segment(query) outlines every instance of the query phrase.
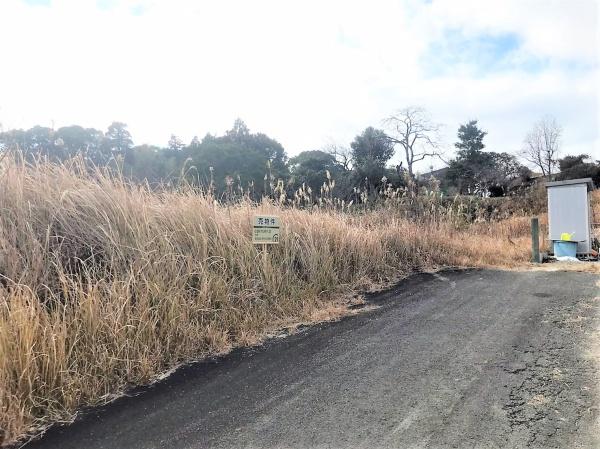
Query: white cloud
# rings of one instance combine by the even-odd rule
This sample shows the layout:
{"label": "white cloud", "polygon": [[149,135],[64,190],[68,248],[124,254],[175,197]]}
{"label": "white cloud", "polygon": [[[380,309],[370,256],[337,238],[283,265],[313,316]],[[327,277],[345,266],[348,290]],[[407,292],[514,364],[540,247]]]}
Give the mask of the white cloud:
{"label": "white cloud", "polygon": [[534,0],[522,1],[518,0],[484,1],[470,0],[472,1],[439,1],[432,3],[431,14],[441,18],[446,26],[465,28],[472,32],[488,31],[517,33],[524,41],[524,49],[532,54],[551,58],[598,63],[598,18],[599,8],[597,0]]}
{"label": "white cloud", "polygon": [[[263,131],[281,141],[290,154],[319,147],[331,139],[346,144],[367,125],[380,125],[380,120],[396,108],[416,103],[425,105],[437,120],[445,123],[449,148],[459,123],[475,117],[488,132],[488,148],[511,152],[519,149],[522,137],[534,121],[544,114],[554,114],[565,127],[565,151],[594,153],[600,159],[599,118],[599,76],[598,9],[595,1],[504,1],[500,2],[436,1],[424,4],[418,1],[310,1],[300,2],[224,0],[220,2],[115,0],[114,7],[99,8],[93,0],[53,0],[50,7],[27,5],[20,0],[1,0],[0,5],[0,32],[3,60],[0,76],[0,121],[6,127],[26,127],[37,124],[60,126],[75,123],[104,129],[113,119],[128,123],[137,142],[165,143],[172,132],[188,140],[196,134],[224,132],[239,115],[254,130]],[[427,73],[427,58],[445,60],[446,55],[431,53],[432,44],[444,38],[449,30],[460,30],[467,40],[487,36],[514,36],[521,45],[502,67],[480,67],[477,60],[451,64],[441,73]]]}

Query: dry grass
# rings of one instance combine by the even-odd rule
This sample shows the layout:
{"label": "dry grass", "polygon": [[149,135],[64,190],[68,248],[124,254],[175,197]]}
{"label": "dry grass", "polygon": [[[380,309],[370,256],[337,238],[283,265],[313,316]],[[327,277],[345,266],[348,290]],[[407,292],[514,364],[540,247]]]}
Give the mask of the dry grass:
{"label": "dry grass", "polygon": [[[155,192],[97,172],[90,177],[81,166],[66,167],[54,165],[24,166],[5,159],[0,174],[0,400],[0,441],[10,443],[41,424],[71,419],[78,406],[106,401],[133,384],[143,384],[182,362],[258,342],[275,329],[301,322],[335,318],[345,310],[340,304],[340,294],[384,284],[410,272],[447,266],[513,266],[526,263],[529,256],[529,219],[519,216],[493,225],[482,223],[458,230],[449,223],[434,220],[410,222],[388,210],[352,214],[323,210],[280,209],[266,202],[258,207],[246,202],[227,208],[191,191]],[[250,240],[250,223],[254,213],[277,213],[283,221],[281,244],[272,248],[266,264]]]}

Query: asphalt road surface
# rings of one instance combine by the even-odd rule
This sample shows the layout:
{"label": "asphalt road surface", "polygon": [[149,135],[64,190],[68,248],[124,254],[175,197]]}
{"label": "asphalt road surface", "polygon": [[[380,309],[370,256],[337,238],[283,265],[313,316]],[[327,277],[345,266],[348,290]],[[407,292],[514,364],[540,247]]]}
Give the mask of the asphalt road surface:
{"label": "asphalt road surface", "polygon": [[184,367],[162,382],[86,414],[73,425],[51,429],[42,439],[25,446],[29,449],[192,448],[518,448],[523,447],[600,448],[600,389],[598,344],[600,324],[598,275],[568,272],[530,272],[468,271],[414,276],[388,292],[368,298],[380,307],[336,322],[315,326],[286,338],[276,338],[259,348],[238,350],[225,357]]}

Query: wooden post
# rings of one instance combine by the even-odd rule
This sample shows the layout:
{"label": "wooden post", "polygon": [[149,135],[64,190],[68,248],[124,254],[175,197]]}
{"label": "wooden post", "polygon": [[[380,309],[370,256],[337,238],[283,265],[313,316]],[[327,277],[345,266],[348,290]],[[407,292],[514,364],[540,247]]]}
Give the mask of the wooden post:
{"label": "wooden post", "polygon": [[267,253],[267,249],[268,245],[266,244],[262,244],[263,260],[264,268],[266,269],[267,264],[268,260]]}
{"label": "wooden post", "polygon": [[540,256],[539,233],[539,221],[538,217],[533,217],[531,220],[531,225],[532,247],[532,257],[531,261],[534,263],[541,263]]}

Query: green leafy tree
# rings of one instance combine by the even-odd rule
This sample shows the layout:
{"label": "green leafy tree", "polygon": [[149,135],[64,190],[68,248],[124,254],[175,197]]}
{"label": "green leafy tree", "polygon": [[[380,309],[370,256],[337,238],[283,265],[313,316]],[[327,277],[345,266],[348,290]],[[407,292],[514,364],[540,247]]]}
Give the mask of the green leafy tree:
{"label": "green leafy tree", "polygon": [[460,126],[458,132],[458,137],[459,141],[455,143],[455,147],[459,149],[458,154],[463,156],[468,154],[481,152],[485,147],[482,139],[488,134],[477,126],[478,120],[472,120]]}
{"label": "green leafy tree", "polygon": [[447,178],[458,190],[461,193],[480,193],[486,189],[486,174],[493,169],[494,164],[492,156],[488,153],[482,152],[485,147],[483,142],[486,132],[482,131],[477,125],[477,120],[472,120],[460,126],[458,132],[458,137],[459,141],[455,143],[455,147],[458,149],[456,158],[450,162]]}
{"label": "green leafy tree", "polygon": [[86,128],[76,125],[59,128],[55,131],[46,127],[36,126],[28,130],[11,130],[0,134],[0,142],[5,148],[15,149],[24,153],[26,157],[44,156],[53,161],[62,161],[80,154],[85,160],[96,164],[103,163],[108,159],[103,155],[105,140],[103,132],[93,128]]}
{"label": "green leafy tree", "polygon": [[250,137],[250,133],[249,129],[243,120],[237,118],[234,122],[233,128],[227,131],[224,137],[225,140],[242,145],[247,143],[247,142]]}
{"label": "green leafy tree", "polygon": [[479,128],[476,119],[460,126],[458,132],[458,141],[455,145],[458,150],[456,158],[451,161],[446,176],[446,180],[461,193],[465,194],[492,195],[500,196],[506,194],[512,182],[516,179],[528,176],[529,170],[518,162],[515,156],[505,153],[485,152],[483,140],[487,133]]}
{"label": "green leafy tree", "polygon": [[521,164],[515,156],[505,152],[502,153],[490,152],[493,162],[493,166],[489,173],[488,186],[488,191],[491,196],[504,196],[509,193],[511,187],[515,187],[524,183],[531,177],[531,170],[525,166]]}
{"label": "green leafy tree", "polygon": [[350,144],[355,178],[361,182],[365,182],[369,188],[378,185],[386,172],[385,166],[388,161],[394,154],[393,144],[388,138],[384,131],[372,127],[368,127],[359,135],[355,137],[354,141]]}
{"label": "green leafy tree", "polygon": [[199,136],[194,136],[191,141],[189,145],[189,148],[193,149],[197,149],[200,145],[200,141],[198,137]]}
{"label": "green leafy tree", "polygon": [[315,150],[313,151],[304,151],[289,160],[290,171],[296,187],[304,184],[310,187],[313,192],[318,192],[323,183],[327,180],[327,171],[332,178],[337,180],[344,175],[344,171],[343,167],[332,154],[324,151]]}
{"label": "green leafy tree", "polygon": [[133,146],[132,136],[127,129],[127,124],[120,122],[113,122],[108,128],[106,133],[104,146],[107,151],[105,155],[117,155],[126,156],[129,151]]}
{"label": "green leafy tree", "polygon": [[199,144],[185,148],[184,155],[190,158],[194,170],[189,170],[188,180],[208,186],[212,178],[218,193],[231,191],[231,178],[237,183],[236,189],[242,188],[246,191],[251,190],[257,199],[262,195],[271,193],[271,185],[275,185],[278,179],[289,179],[289,172],[285,150],[280,143],[264,134],[251,132],[242,120],[237,119],[232,128],[222,136],[215,136],[207,134]]}
{"label": "green leafy tree", "polygon": [[557,176],[557,180],[565,180],[583,178],[592,178],[595,184],[596,185],[600,185],[600,162],[596,161],[597,162],[592,161],[589,155],[583,154],[575,156],[568,155],[558,160],[560,171]]}
{"label": "green leafy tree", "polygon": [[45,157],[51,160],[61,160],[61,153],[56,144],[61,142],[56,142],[55,132],[51,128],[39,126],[35,126],[27,130],[11,130],[0,134],[0,141],[3,147],[10,150],[22,152],[26,158]]}
{"label": "green leafy tree", "polygon": [[146,181],[151,184],[155,184],[172,181],[180,175],[181,169],[183,162],[177,153],[151,145],[146,144],[133,147],[125,161],[123,172],[128,176],[138,181]]}
{"label": "green leafy tree", "polygon": [[38,152],[52,157],[56,151],[55,148],[55,139],[54,132],[51,128],[36,126],[27,131],[27,139],[30,152]]}
{"label": "green leafy tree", "polygon": [[216,142],[233,144],[253,151],[251,152],[263,155],[265,159],[270,161],[270,170],[273,177],[278,178],[286,178],[290,175],[287,165],[287,157],[283,146],[275,140],[262,133],[251,133],[248,127],[240,118],[236,119],[232,128],[226,132],[224,136],[218,137],[214,137],[209,134],[204,138],[203,142],[208,142],[212,140]]}
{"label": "green leafy tree", "polygon": [[357,165],[362,165],[369,161],[384,166],[394,153],[393,147],[384,131],[372,127],[368,127],[359,135],[355,137],[354,141],[350,144],[352,151],[353,162]]}
{"label": "green leafy tree", "polygon": [[174,134],[172,134],[168,142],[168,149],[172,151],[179,151],[185,146],[182,140]]}
{"label": "green leafy tree", "polygon": [[103,132],[93,128],[86,128],[76,125],[59,128],[55,134],[55,145],[60,149],[62,158],[73,157],[79,154],[83,156],[86,160],[96,164],[105,159],[101,154],[102,150],[102,144],[104,137]]}
{"label": "green leafy tree", "polygon": [[14,151],[19,150],[24,152],[28,152],[28,148],[27,131],[20,129],[15,129],[13,130],[8,130],[0,133],[0,148],[4,151],[9,150]]}
{"label": "green leafy tree", "polygon": [[207,187],[214,181],[214,187],[218,195],[223,193],[229,188],[227,179],[234,179],[237,183],[236,188],[240,187],[245,190],[252,186],[251,190],[257,195],[256,200],[265,193],[263,187],[263,179],[267,170],[268,159],[262,153],[231,143],[213,141],[201,144],[198,148],[185,150],[190,162],[186,177],[190,182]]}

